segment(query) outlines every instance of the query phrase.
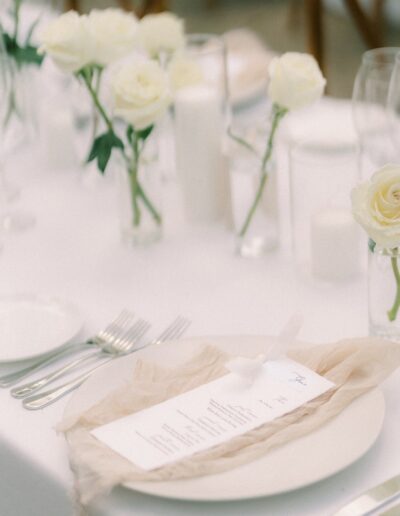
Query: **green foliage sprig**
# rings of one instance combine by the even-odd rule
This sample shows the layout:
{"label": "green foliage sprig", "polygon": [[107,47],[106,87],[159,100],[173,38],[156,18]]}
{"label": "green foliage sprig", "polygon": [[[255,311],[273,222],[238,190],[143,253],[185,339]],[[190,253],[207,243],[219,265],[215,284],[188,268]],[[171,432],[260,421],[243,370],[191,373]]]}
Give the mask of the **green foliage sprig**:
{"label": "green foliage sprig", "polygon": [[31,44],[31,39],[39,20],[37,20],[31,25],[24,43],[19,43],[19,31],[20,11],[23,0],[14,0],[14,8],[12,13],[14,24],[12,33],[8,33],[3,30],[2,32],[4,47],[8,55],[14,59],[18,66],[22,66],[26,64],[32,64],[40,66],[43,60],[43,56],[38,53],[38,48]]}

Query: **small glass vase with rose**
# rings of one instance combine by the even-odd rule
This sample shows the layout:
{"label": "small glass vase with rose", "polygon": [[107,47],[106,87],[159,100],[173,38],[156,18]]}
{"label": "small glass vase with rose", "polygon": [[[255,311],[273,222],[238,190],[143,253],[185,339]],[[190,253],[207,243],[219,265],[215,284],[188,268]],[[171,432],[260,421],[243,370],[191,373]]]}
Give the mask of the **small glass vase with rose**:
{"label": "small glass vase with rose", "polygon": [[[72,13],[66,13],[53,22],[42,35],[41,52],[48,54],[61,69],[71,72],[86,87],[95,109],[102,123],[103,131],[94,138],[87,161],[96,161],[99,172],[104,173],[112,155],[117,156],[120,173],[121,196],[119,204],[121,208],[121,228],[123,240],[138,245],[151,242],[161,237],[162,218],[159,204],[154,199],[150,188],[155,185],[159,188],[159,182],[153,177],[158,175],[156,144],[151,142],[155,125],[165,113],[171,101],[167,74],[156,61],[145,59],[122,63],[110,80],[113,113],[101,100],[94,85],[94,79],[100,62],[95,50],[99,48],[95,43],[96,30],[88,24],[87,17]],[[105,49],[116,44],[112,37],[103,42]]]}
{"label": "small glass vase with rose", "polygon": [[400,165],[386,165],[372,176],[370,180],[358,185],[352,192],[352,202],[353,214],[356,220],[366,231],[369,237],[368,287],[369,330],[372,335],[378,335],[400,341],[400,272],[399,268],[400,248]]}
{"label": "small glass vase with rose", "polygon": [[[266,138],[261,152],[256,144],[245,137],[239,137],[232,128],[229,132],[230,136],[238,145],[238,154],[248,177],[251,187],[246,189],[251,195],[243,215],[236,220],[237,232],[236,251],[243,256],[258,256],[278,246],[278,219],[276,210],[269,209],[268,203],[271,204],[271,195],[267,203],[266,191],[267,183],[272,187],[271,177],[275,174],[274,146],[279,126],[282,120],[290,111],[302,108],[316,101],[322,96],[326,82],[315,59],[311,55],[293,52],[289,52],[272,60],[269,70],[269,78],[268,97],[272,104],[271,115]],[[247,167],[243,158],[243,154],[247,155]],[[242,206],[241,196],[237,196]],[[249,163],[255,164],[249,169]],[[272,200],[277,195],[275,191]],[[233,162],[233,169],[237,168]],[[274,205],[278,206],[275,200]]]}

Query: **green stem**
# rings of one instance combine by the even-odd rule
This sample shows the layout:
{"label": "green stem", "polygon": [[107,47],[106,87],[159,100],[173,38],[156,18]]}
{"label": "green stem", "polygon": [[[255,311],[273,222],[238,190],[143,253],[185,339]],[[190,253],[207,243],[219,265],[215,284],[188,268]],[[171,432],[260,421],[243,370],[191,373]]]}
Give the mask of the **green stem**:
{"label": "green stem", "polygon": [[80,73],[80,75],[83,79],[93,100],[94,104],[110,132],[114,132],[114,130],[112,122],[105,111],[99,99],[98,94],[92,84],[91,75],[85,67]]}
{"label": "green stem", "polygon": [[393,256],[391,259],[391,263],[393,271],[396,281],[396,294],[394,302],[392,308],[387,312],[389,321],[393,321],[396,319],[400,305],[400,274],[398,266],[397,256]]}
{"label": "green stem", "polygon": [[137,183],[138,189],[138,193],[140,196],[143,202],[147,208],[149,210],[155,221],[160,226],[162,222],[162,218],[160,214],[156,209],[149,199],[139,182]]}
{"label": "green stem", "polygon": [[273,107],[273,113],[272,124],[266,148],[262,161],[260,182],[253,202],[242,227],[239,233],[239,237],[244,237],[248,229],[261,198],[267,181],[268,175],[266,168],[269,161],[272,155],[274,141],[276,133],[280,120],[284,117],[288,110],[287,109],[275,104]]}
{"label": "green stem", "polygon": [[133,151],[130,169],[129,168],[129,173],[131,189],[131,195],[133,211],[133,224],[136,228],[140,224],[141,216],[140,209],[138,203],[138,171],[139,157],[138,140],[136,134],[133,134],[132,141],[132,149]]}
{"label": "green stem", "polygon": [[251,152],[258,156],[258,154],[256,150],[251,144],[241,137],[234,134],[231,127],[229,127],[227,131],[228,135],[231,139],[235,141],[247,149]]}
{"label": "green stem", "polygon": [[[158,225],[162,224],[162,217],[152,203],[141,185],[138,178],[138,174],[140,154],[144,147],[144,145],[140,149],[139,144],[140,137],[133,130],[131,142],[133,158],[132,156],[132,164],[129,169],[130,180],[131,184],[131,191],[133,211],[133,222],[136,227],[140,222],[140,209],[138,203],[138,198],[140,198]],[[122,151],[126,162],[130,162],[125,153]]]}
{"label": "green stem", "polygon": [[19,25],[19,17],[22,0],[14,0],[15,7],[14,10],[14,30],[13,39],[16,44],[18,39]]}
{"label": "green stem", "polygon": [[[97,99],[99,97],[100,85],[101,87],[102,68],[97,68],[95,72],[94,85],[94,91],[96,95]],[[99,122],[98,112],[95,108],[93,115],[92,140],[93,139],[94,140],[96,136]]]}

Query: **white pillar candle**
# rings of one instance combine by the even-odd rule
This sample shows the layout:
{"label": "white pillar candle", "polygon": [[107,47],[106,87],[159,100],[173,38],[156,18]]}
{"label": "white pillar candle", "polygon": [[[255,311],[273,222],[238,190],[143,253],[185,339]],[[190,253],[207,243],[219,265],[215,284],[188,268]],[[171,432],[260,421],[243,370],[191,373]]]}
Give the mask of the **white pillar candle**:
{"label": "white pillar candle", "polygon": [[183,188],[183,197],[186,217],[190,223],[204,223],[216,221],[222,214],[224,202],[222,198],[220,188],[223,163],[222,148],[223,115],[221,105],[221,98],[218,92],[206,86],[195,86],[182,89],[177,94],[175,100],[175,133],[176,159],[178,176]]}
{"label": "white pillar candle", "polygon": [[350,212],[344,209],[328,208],[314,214],[311,219],[311,266],[312,274],[317,278],[325,280],[340,280],[349,278],[357,274],[359,267],[359,234],[358,229]]}

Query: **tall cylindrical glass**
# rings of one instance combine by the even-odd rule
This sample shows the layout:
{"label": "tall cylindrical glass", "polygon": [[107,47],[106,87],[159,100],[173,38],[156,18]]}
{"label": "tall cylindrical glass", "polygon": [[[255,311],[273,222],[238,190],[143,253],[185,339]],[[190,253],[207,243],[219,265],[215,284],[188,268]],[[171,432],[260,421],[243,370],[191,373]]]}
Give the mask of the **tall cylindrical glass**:
{"label": "tall cylindrical glass", "polygon": [[390,81],[387,103],[387,110],[389,119],[390,127],[391,142],[398,151],[396,162],[398,162],[400,158],[400,48],[396,54],[395,63]]}
{"label": "tall cylindrical glass", "polygon": [[396,60],[396,56],[400,49],[396,47],[388,47],[370,50],[364,53],[361,64],[356,77],[353,92],[353,116],[355,127],[359,137],[361,148],[360,160],[363,177],[368,178],[377,169],[387,163],[400,160],[400,152],[399,147],[393,144],[391,124],[388,115],[387,106],[389,87]]}
{"label": "tall cylindrical glass", "polygon": [[172,60],[169,67],[172,85],[174,89],[175,141],[177,175],[182,186],[185,216],[188,223],[207,224],[214,222],[222,217],[226,208],[227,182],[227,174],[223,152],[224,138],[226,128],[229,102],[228,97],[226,67],[226,50],[224,41],[220,36],[209,34],[192,34],[187,36],[185,50]]}

